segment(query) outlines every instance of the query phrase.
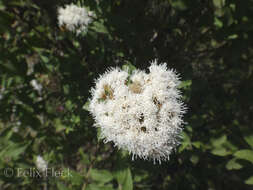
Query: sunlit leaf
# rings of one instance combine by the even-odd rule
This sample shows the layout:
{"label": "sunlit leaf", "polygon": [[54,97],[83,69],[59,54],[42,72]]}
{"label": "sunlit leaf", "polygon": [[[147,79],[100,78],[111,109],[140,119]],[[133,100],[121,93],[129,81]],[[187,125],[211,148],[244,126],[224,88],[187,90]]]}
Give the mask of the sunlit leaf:
{"label": "sunlit leaf", "polygon": [[242,168],[243,167],[239,162],[238,164],[237,159],[234,158],[232,159],[228,162],[227,161],[226,168],[229,170],[237,170]]}
{"label": "sunlit leaf", "polygon": [[245,179],[245,183],[249,185],[253,185],[253,176],[249,177],[246,181]]}
{"label": "sunlit leaf", "polygon": [[236,158],[246,160],[252,163],[253,163],[253,150],[243,149],[245,150],[240,150],[234,153],[234,155]]}

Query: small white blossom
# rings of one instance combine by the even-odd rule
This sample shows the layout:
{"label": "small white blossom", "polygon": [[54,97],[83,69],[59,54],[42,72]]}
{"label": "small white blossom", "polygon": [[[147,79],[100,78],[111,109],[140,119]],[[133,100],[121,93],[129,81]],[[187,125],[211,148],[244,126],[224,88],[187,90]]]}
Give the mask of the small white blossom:
{"label": "small white blossom", "polygon": [[90,11],[89,11],[84,7],[79,7],[73,4],[69,4],[71,5],[66,5],[64,9],[63,7],[58,8],[58,23],[60,27],[66,27],[69,31],[76,32],[76,34],[78,34],[82,32],[87,30],[87,26],[92,22],[92,18],[91,17],[95,15]]}
{"label": "small white blossom", "polygon": [[17,126],[12,128],[13,132],[18,133],[19,132],[19,128]]}
{"label": "small white blossom", "polygon": [[154,60],[149,68],[149,74],[139,70],[135,70],[133,74],[129,76],[128,72],[117,68],[110,70],[96,80],[96,87],[91,89],[92,97],[90,103],[89,110],[95,118],[95,126],[101,128],[101,137],[104,138],[104,142],[112,141],[119,148],[128,150],[132,155],[133,160],[137,156],[144,159],[153,159],[154,162],[164,160],[169,160],[169,156],[179,143],[183,123],[182,116],[185,111],[185,107],[180,100],[181,96],[178,87],[180,83],[178,75],[172,70],[167,69],[166,63],[159,65]]}
{"label": "small white blossom", "polygon": [[37,91],[38,91],[39,94],[41,94],[43,87],[39,82],[38,84],[38,81],[34,79],[33,80],[32,79],[30,83],[33,88]]}
{"label": "small white blossom", "polygon": [[38,157],[37,155],[36,161],[36,165],[37,169],[43,172],[46,171],[48,166],[46,161],[39,155]]}

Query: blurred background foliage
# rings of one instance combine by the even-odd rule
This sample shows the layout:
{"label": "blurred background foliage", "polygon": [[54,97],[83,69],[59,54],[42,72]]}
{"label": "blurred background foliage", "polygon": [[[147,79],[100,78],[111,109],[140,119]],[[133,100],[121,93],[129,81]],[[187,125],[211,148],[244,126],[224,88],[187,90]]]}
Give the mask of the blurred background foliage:
{"label": "blurred background foliage", "polygon": [[[253,6],[253,0],[140,0],[136,1],[118,0],[85,0],[81,1],[67,0],[0,0],[0,180],[0,189],[46,189],[127,190],[204,189],[215,190],[228,189],[232,190],[243,189],[253,189],[253,131],[252,127],[253,113]],[[185,117],[186,123],[182,143],[168,161],[158,165],[142,160],[131,161],[131,157],[126,152],[117,150],[112,143],[105,144],[99,139],[91,117],[87,110],[89,90],[94,84],[94,79],[104,72],[110,66],[127,67],[145,69],[155,57],[161,62],[167,62],[170,68],[174,68],[180,73],[183,81],[180,87],[183,92],[183,98],[188,107],[188,112]],[[87,7],[98,15],[87,32],[78,36],[57,26],[57,8],[71,2]],[[14,175],[10,177],[4,174],[4,168],[35,168],[35,157],[40,154],[48,163],[49,167],[64,171],[69,169],[71,176],[33,178]],[[41,88],[34,88],[32,83],[35,79]]]}

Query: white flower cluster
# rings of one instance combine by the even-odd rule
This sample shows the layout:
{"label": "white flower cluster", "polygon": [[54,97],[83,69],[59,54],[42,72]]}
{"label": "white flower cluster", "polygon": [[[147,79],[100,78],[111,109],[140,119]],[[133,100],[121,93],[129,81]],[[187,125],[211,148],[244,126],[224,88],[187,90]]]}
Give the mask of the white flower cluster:
{"label": "white flower cluster", "polygon": [[46,171],[48,166],[46,161],[39,155],[38,157],[37,155],[36,161],[36,165],[37,169],[43,172]]}
{"label": "white flower cluster", "polygon": [[89,108],[95,120],[95,126],[101,128],[101,136],[105,142],[113,141],[118,148],[128,150],[132,155],[133,160],[137,156],[144,159],[153,159],[154,162],[164,160],[169,160],[169,156],[175,147],[179,144],[180,136],[182,129],[182,116],[185,111],[185,107],[180,100],[181,96],[177,88],[180,83],[178,75],[172,70],[167,70],[166,63],[159,65],[154,60],[149,68],[148,74],[143,71],[136,70],[130,75],[125,71],[118,68],[111,69],[96,80],[96,87],[91,89],[92,95]]}
{"label": "white flower cluster", "polygon": [[39,94],[41,94],[43,87],[36,79],[34,79],[30,81],[31,86],[37,91],[38,91]]}
{"label": "white flower cluster", "polygon": [[87,30],[87,27],[88,25],[92,20],[91,16],[93,16],[93,14],[90,10],[89,12],[85,7],[79,7],[73,4],[69,4],[71,5],[66,5],[65,8],[63,7],[58,8],[58,23],[60,27],[64,27],[70,31],[75,32],[78,34],[82,32]]}

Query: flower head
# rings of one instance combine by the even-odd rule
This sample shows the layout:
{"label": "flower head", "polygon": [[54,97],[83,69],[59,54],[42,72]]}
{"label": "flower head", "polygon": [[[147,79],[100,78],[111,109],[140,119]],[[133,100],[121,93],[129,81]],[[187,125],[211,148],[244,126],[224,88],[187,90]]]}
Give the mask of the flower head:
{"label": "flower head", "polygon": [[96,126],[101,128],[101,136],[105,142],[112,141],[119,148],[128,150],[132,155],[133,160],[137,156],[144,159],[153,159],[153,161],[169,160],[169,156],[173,150],[179,143],[180,134],[182,130],[182,116],[185,111],[185,107],[180,100],[181,96],[178,90],[178,86],[180,83],[178,75],[172,70],[167,69],[166,63],[159,65],[154,60],[149,68],[149,74],[139,70],[135,70],[131,76],[128,72],[117,68],[111,69],[97,79],[95,88],[92,88],[92,97],[89,108],[94,117]]}
{"label": "flower head", "polygon": [[47,171],[46,170],[48,166],[47,167],[47,162],[39,155],[38,157],[37,155],[36,162],[36,166],[38,169],[39,170],[45,172],[43,171]]}
{"label": "flower head", "polygon": [[92,21],[91,16],[94,14],[83,7],[79,7],[73,4],[69,4],[71,5],[66,5],[64,9],[63,7],[58,8],[58,23],[60,27],[64,27],[70,31],[75,32],[78,34],[82,32],[87,30],[87,28],[88,24]]}
{"label": "flower head", "polygon": [[39,94],[41,94],[43,87],[36,79],[34,79],[30,81],[31,86],[37,91],[38,91]]}

